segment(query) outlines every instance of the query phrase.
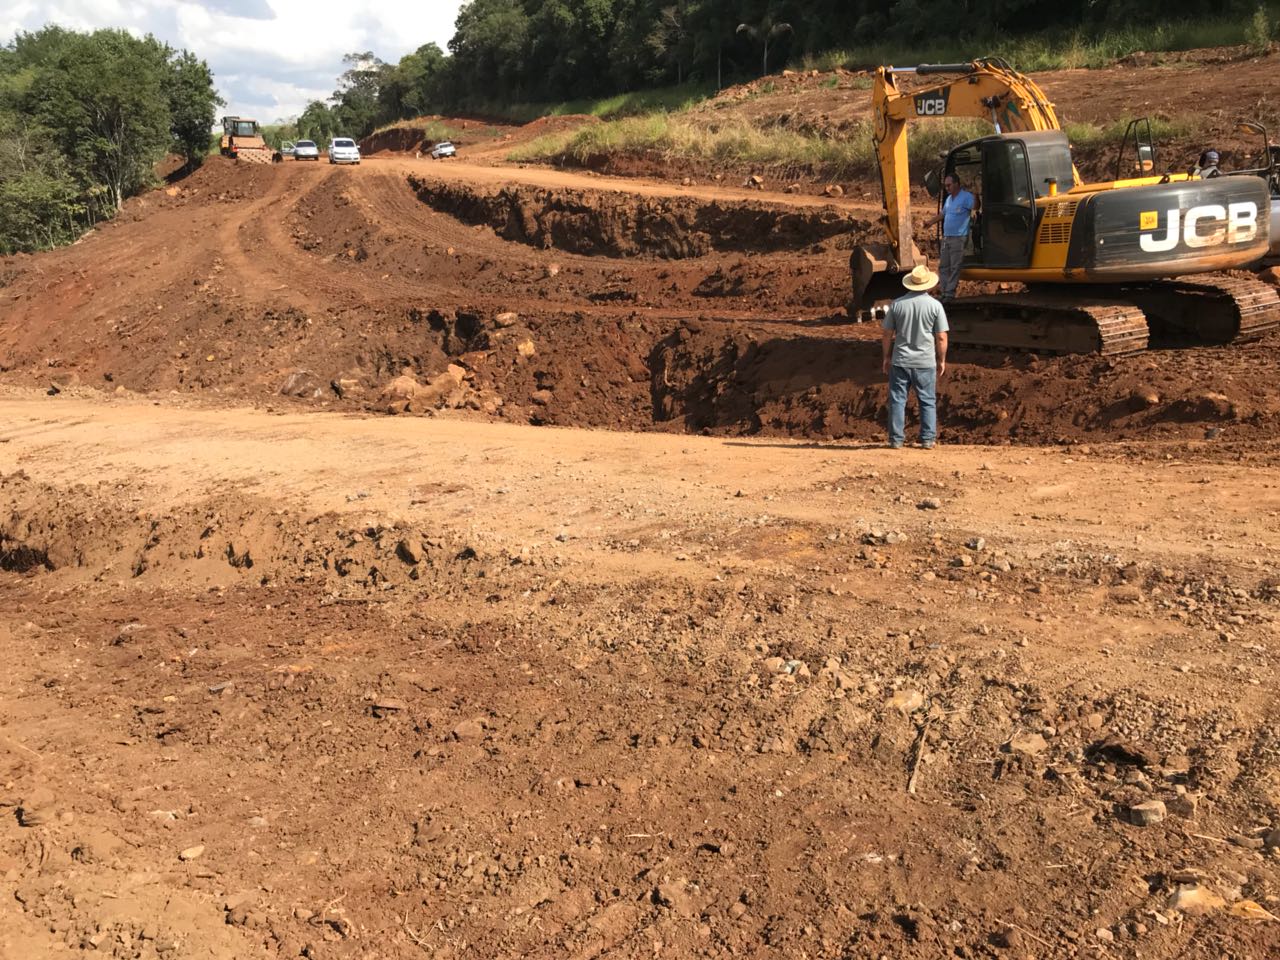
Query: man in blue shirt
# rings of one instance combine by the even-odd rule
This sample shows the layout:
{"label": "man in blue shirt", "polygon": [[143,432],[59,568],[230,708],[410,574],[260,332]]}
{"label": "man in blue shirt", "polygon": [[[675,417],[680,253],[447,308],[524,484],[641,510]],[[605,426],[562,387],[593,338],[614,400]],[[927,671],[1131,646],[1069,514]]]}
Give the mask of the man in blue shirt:
{"label": "man in blue shirt", "polygon": [[941,299],[945,302],[953,299],[956,293],[964,252],[965,241],[969,234],[972,216],[975,208],[975,199],[973,194],[963,188],[956,173],[947,173],[944,178],[944,188],[947,194],[941,213],[925,222],[926,227],[934,226],[941,220],[943,224],[943,233],[940,254]]}
{"label": "man in blue shirt", "polygon": [[888,309],[882,323],[883,371],[889,375],[888,440],[890,448],[899,449],[904,442],[905,412],[909,389],[915,389],[920,412],[920,446],[930,450],[936,442],[936,380],[945,373],[949,326],[942,303],[927,294],[938,282],[938,276],[925,265],[917,265],[902,281],[908,293],[894,301]]}

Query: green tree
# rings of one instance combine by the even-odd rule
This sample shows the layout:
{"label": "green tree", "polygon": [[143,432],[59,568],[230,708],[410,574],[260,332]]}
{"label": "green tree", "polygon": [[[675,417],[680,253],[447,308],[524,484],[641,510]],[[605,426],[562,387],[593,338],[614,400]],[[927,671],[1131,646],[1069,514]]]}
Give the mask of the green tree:
{"label": "green tree", "polygon": [[332,98],[334,116],[337,122],[338,132],[346,136],[361,137],[374,130],[382,116],[378,93],[389,66],[369,51],[346,54],[342,59],[347,68],[339,79],[339,85]]}
{"label": "green tree", "polygon": [[338,128],[337,120],[331,107],[319,100],[310,102],[296,121],[298,138],[312,140],[319,144],[325,144],[337,134]]}
{"label": "green tree", "polygon": [[769,51],[771,43],[781,37],[791,33],[793,29],[792,24],[775,19],[772,6],[756,23],[740,23],[737,29],[738,33],[747,35],[763,46],[763,57],[762,76],[768,74]]}
{"label": "green tree", "polygon": [[210,130],[215,122],[217,109],[225,103],[214,89],[212,74],[207,64],[189,52],[184,51],[171,59],[169,63],[170,75],[167,84],[171,131],[176,150],[184,156],[188,171],[201,163],[209,148]]}
{"label": "green tree", "polygon": [[171,142],[169,103],[164,86],[167,78],[165,49],[151,37],[141,41],[122,30],[101,30],[89,35],[76,35],[52,61],[43,66],[33,89],[38,120],[49,129],[80,180],[105,186],[113,208],[153,178],[153,168]]}
{"label": "green tree", "polygon": [[378,92],[378,98],[382,112],[386,118],[406,118],[438,111],[442,106],[442,89],[446,60],[443,50],[436,43],[428,43],[402,58],[396,65],[384,72]]}

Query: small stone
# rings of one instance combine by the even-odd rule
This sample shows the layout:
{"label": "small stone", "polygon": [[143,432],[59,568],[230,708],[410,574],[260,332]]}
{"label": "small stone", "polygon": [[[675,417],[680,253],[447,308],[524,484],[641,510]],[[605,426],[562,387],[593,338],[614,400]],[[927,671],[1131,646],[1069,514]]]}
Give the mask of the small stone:
{"label": "small stone", "polygon": [[976,551],[980,551],[984,549],[986,545],[985,539],[981,537],[974,537],[967,541],[966,546],[970,549]]}
{"label": "small stone", "polygon": [[781,657],[774,656],[766,659],[763,664],[764,668],[768,673],[775,674],[783,673],[786,669],[786,660]]}
{"label": "small stone", "polygon": [[294,909],[293,914],[297,920],[305,922],[311,919],[314,915],[314,911],[304,907],[298,907]]}
{"label": "small stone", "polygon": [[421,542],[414,538],[406,538],[399,541],[397,548],[397,553],[401,560],[408,564],[415,565],[419,564],[424,557],[424,554]]}
{"label": "small stone", "polygon": [[920,691],[912,689],[904,689],[895,692],[889,699],[889,706],[899,711],[905,715],[920,709],[924,704],[924,696]]}
{"label": "small stone", "polygon": [[747,913],[747,908],[745,904],[740,901],[735,901],[730,907],[728,912],[731,919],[737,920]]}
{"label": "small stone", "polygon": [[1167,804],[1168,813],[1187,820],[1195,819],[1199,799],[1196,795],[1188,793],[1182,793],[1169,800]]}
{"label": "small stone", "polygon": [[532,340],[527,339],[518,343],[516,347],[517,353],[522,357],[526,359],[532,358],[536,353],[536,348]]}
{"label": "small stone", "polygon": [[371,707],[371,711],[375,717],[384,717],[390,714],[405,711],[408,705],[402,700],[393,698],[380,698],[375,700]]}
{"label": "small stone", "polygon": [[1167,905],[1169,909],[1176,910],[1188,916],[1200,916],[1208,914],[1220,909],[1225,906],[1225,900],[1207,887],[1196,885],[1179,887],[1170,897]]}
{"label": "small stone", "polygon": [[45,825],[54,819],[55,812],[54,807],[55,797],[52,791],[43,787],[38,787],[23,799],[18,811],[20,824],[27,828]]}
{"label": "small stone", "polygon": [[966,554],[954,557],[950,562],[951,566],[959,568],[965,568],[973,566],[973,558]]}
{"label": "small stone", "polygon": [[675,913],[685,916],[693,915],[694,911],[694,904],[687,890],[688,883],[683,877],[675,880],[664,882],[657,887],[654,894],[654,899],[659,905],[669,908]]}
{"label": "small stone", "polygon": [[921,510],[936,510],[941,508],[942,504],[941,499],[930,497],[920,500],[917,504],[917,508]]}
{"label": "small stone", "polygon": [[486,734],[483,725],[477,721],[473,720],[467,720],[461,722],[454,727],[452,731],[454,738],[460,741],[471,741],[482,740]]}
{"label": "small stone", "polygon": [[1266,848],[1271,849],[1280,849],[1280,827],[1276,827],[1267,834],[1264,839]]}
{"label": "small stone", "polygon": [[823,191],[824,195],[830,197],[840,197],[844,195],[844,188],[838,184],[828,184]]}
{"label": "small stone", "polygon": [[1113,942],[1115,938],[1114,935],[1110,929],[1105,927],[1100,927],[1095,932],[1095,936],[1100,940],[1108,943]]}
{"label": "small stone", "polygon": [[518,314],[511,311],[507,311],[496,314],[493,321],[495,326],[501,328],[508,328],[514,326],[518,321]]}
{"label": "small stone", "polygon": [[1163,822],[1167,816],[1167,811],[1165,803],[1159,800],[1149,800],[1130,807],[1128,812],[1130,822],[1135,825],[1145,827]]}
{"label": "small stone", "polygon": [[190,862],[202,856],[205,851],[205,845],[197,845],[182,850],[178,855],[179,859],[184,862]]}
{"label": "small stone", "polygon": [[1013,737],[1006,746],[1010,753],[1032,756],[1040,754],[1048,747],[1048,743],[1040,733],[1027,733]]}

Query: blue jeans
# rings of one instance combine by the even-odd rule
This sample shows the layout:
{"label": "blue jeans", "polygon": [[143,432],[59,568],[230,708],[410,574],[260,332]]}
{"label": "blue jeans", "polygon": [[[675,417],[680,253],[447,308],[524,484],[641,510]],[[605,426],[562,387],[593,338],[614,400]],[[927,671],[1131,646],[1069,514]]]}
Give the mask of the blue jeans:
{"label": "blue jeans", "polygon": [[909,389],[914,388],[920,411],[920,431],[919,438],[922,445],[935,443],[937,429],[936,418],[936,367],[923,368],[903,367],[892,365],[889,372],[888,438],[891,445],[901,445],[904,440],[906,403]]}

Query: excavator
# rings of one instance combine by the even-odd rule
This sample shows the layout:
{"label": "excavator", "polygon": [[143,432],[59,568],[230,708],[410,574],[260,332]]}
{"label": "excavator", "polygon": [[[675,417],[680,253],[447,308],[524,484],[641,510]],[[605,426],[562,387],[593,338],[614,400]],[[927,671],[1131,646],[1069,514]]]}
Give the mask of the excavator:
{"label": "excavator", "polygon": [[[1152,332],[1166,341],[1221,343],[1253,339],[1280,325],[1280,292],[1259,280],[1232,274],[1260,261],[1270,249],[1270,189],[1262,176],[1230,176],[1202,179],[1188,173],[1158,174],[1149,123],[1131,122],[1120,151],[1123,162],[1132,147],[1131,168],[1120,162],[1115,181],[1085,184],[1074,164],[1068,139],[1044,90],[999,58],[983,58],[967,63],[878,68],[875,79],[873,135],[882,181],[887,242],[856,247],[851,257],[852,316],[867,317],[876,301],[901,293],[900,277],[926,260],[913,242],[907,128],[909,120],[958,117],[990,119],[996,132],[956,146],[947,154],[942,169],[926,176],[926,188],[936,199],[942,174],[955,174],[975,194],[977,211],[962,265],[961,279],[988,282],[1000,292],[956,298],[947,304],[953,344],[1057,354],[1084,353],[1116,355],[1146,350]],[[903,77],[946,77],[904,90]]]}
{"label": "excavator", "polygon": [[234,116],[222,117],[223,134],[220,143],[220,151],[222,155],[249,162],[270,163],[275,159],[275,153],[262,137],[256,120]]}

